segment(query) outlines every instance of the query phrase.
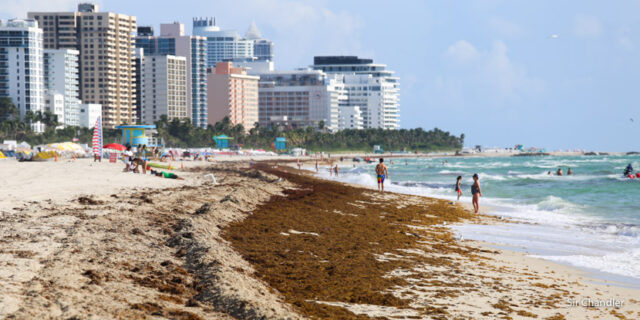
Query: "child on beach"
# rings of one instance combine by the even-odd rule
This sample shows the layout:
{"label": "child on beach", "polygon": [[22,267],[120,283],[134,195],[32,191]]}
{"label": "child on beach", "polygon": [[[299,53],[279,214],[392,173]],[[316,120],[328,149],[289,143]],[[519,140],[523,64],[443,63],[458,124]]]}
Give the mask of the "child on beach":
{"label": "child on beach", "polygon": [[123,172],[127,172],[131,171],[132,167],[133,153],[131,150],[131,146],[127,144],[126,149],[123,154],[123,158],[125,165]]}
{"label": "child on beach", "polygon": [[483,195],[482,194],[481,188],[479,182],[479,178],[478,174],[474,174],[473,177],[474,182],[473,183],[471,187],[471,191],[473,198],[472,197],[472,202],[474,209],[474,211],[477,215],[479,211],[479,197]]}
{"label": "child on beach", "polygon": [[384,165],[383,160],[384,162],[383,158],[379,158],[379,164],[376,166],[375,170],[377,175],[378,189],[380,192],[384,192],[384,181],[388,176],[388,171],[386,165]]}
{"label": "child on beach", "polygon": [[457,200],[458,202],[462,194],[461,185],[462,176],[458,176],[456,180],[456,185],[455,189],[457,193]]}

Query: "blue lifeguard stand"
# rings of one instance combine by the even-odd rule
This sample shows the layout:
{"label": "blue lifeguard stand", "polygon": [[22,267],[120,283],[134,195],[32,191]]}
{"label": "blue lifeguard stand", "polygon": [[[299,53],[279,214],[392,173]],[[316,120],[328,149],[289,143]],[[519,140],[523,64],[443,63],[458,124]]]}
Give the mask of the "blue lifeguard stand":
{"label": "blue lifeguard stand", "polygon": [[232,140],[233,138],[227,136],[223,134],[224,135],[214,136],[213,138],[216,143],[216,146],[220,149],[225,149],[229,148],[229,140]]}
{"label": "blue lifeguard stand", "polygon": [[141,145],[151,146],[149,143],[149,139],[150,137],[146,135],[147,130],[151,130],[157,127],[154,125],[121,125],[114,128],[121,129],[123,138],[122,145],[130,145],[132,146]]}
{"label": "blue lifeguard stand", "polygon": [[274,148],[276,152],[282,152],[286,150],[286,138],[284,137],[277,137],[274,143]]}

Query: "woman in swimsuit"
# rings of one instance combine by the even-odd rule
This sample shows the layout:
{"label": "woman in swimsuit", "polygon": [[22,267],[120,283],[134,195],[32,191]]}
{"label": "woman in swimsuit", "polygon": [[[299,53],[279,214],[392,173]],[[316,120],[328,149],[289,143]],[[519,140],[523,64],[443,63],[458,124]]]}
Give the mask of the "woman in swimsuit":
{"label": "woman in swimsuit", "polygon": [[455,189],[457,193],[458,196],[457,199],[458,202],[462,194],[461,185],[462,176],[458,176],[456,181],[456,185]]}
{"label": "woman in swimsuit", "polygon": [[474,212],[477,214],[479,211],[479,197],[483,195],[482,194],[481,188],[479,182],[479,178],[478,174],[474,174],[473,177],[474,182],[473,183],[471,187],[471,192],[473,197],[472,199],[472,203],[474,208]]}

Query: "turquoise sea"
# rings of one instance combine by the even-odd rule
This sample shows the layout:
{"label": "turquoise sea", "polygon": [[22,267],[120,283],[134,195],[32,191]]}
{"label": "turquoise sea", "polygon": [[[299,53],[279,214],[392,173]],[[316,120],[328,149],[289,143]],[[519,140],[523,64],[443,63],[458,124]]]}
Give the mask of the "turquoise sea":
{"label": "turquoise sea", "polygon": [[[491,207],[488,213],[527,223],[511,224],[454,226],[455,230],[465,238],[488,241],[513,249],[524,251],[536,257],[567,264],[612,276],[619,281],[640,284],[640,179],[629,179],[622,176],[624,169],[630,162],[635,169],[640,169],[640,156],[533,156],[529,157],[471,157],[386,159],[390,176],[386,184],[389,191],[455,200],[456,196],[454,189],[456,176],[463,176],[463,196],[460,201],[470,202],[470,188],[473,174],[478,172],[483,192],[480,204]],[[341,167],[337,180],[375,187],[374,164],[355,163]],[[559,167],[566,173],[568,167],[574,171],[572,176],[547,175],[550,170],[553,175]],[[319,175],[336,180],[325,170]]]}

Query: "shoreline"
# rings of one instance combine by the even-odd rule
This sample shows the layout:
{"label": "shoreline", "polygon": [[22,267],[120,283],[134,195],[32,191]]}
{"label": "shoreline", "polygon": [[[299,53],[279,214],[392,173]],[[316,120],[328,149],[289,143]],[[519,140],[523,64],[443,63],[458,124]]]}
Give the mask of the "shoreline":
{"label": "shoreline", "polygon": [[[457,241],[450,229],[442,226],[467,221],[486,223],[489,218],[472,216],[462,208],[439,199],[391,193],[380,194],[361,187],[317,179],[290,167],[271,168],[277,161],[261,162],[251,169],[247,162],[185,163],[185,170],[176,172],[187,179],[180,181],[122,173],[120,164],[91,165],[88,160],[69,163],[32,163],[19,168],[26,182],[7,181],[15,200],[22,194],[22,201],[10,200],[0,207],[0,283],[6,290],[0,297],[0,317],[35,318],[65,318],[90,314],[97,317],[142,319],[152,317],[180,319],[283,318],[299,319],[311,316],[353,318],[360,316],[431,318],[466,317],[491,319],[497,317],[539,317],[572,318],[625,316],[639,317],[638,290],[589,283],[589,278],[575,269],[468,241]],[[622,308],[596,308],[568,307],[568,299],[624,299]],[[214,173],[220,185],[211,185],[202,177],[207,173]],[[43,185],[34,194],[28,194],[38,182]]]}
{"label": "shoreline", "polygon": [[[499,248],[529,255],[534,259],[543,260],[547,262],[562,265],[583,273],[588,274],[594,283],[602,283],[606,285],[614,285],[618,287],[640,289],[640,278],[605,271],[572,264],[566,261],[553,261],[543,256],[555,255],[549,253],[545,250],[532,246],[527,247],[521,244],[487,240],[490,230],[482,229],[475,231],[474,230],[462,232],[461,230],[454,228],[455,232],[466,239],[483,242],[490,243],[492,248]],[[461,225],[477,226],[489,224],[499,226],[504,226],[504,229],[509,229],[508,224],[531,225],[538,225],[538,222],[533,221],[529,221],[521,217],[510,217],[508,212],[513,209],[504,204],[498,204],[494,203],[486,204],[481,202],[481,208],[480,213],[492,219],[488,223],[484,222],[480,224],[476,222]],[[454,197],[447,197],[430,194],[425,196],[454,202],[461,205],[467,210],[472,211],[471,199],[468,197],[457,202]],[[314,168],[308,167],[306,169],[313,173],[317,178],[346,183],[344,181],[327,175],[322,169],[319,174],[315,172]],[[397,192],[401,194],[418,195],[423,195],[413,191],[392,189],[392,192]],[[354,186],[368,188],[372,190],[377,189],[373,186],[354,183],[347,183]],[[341,165],[350,164],[349,161],[340,163]],[[528,238],[522,238],[519,240],[525,240]],[[373,166],[369,169],[373,170]]]}

